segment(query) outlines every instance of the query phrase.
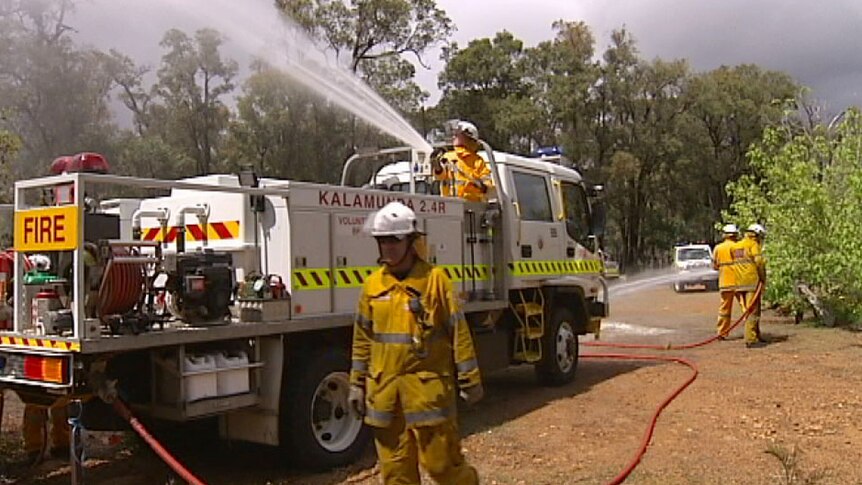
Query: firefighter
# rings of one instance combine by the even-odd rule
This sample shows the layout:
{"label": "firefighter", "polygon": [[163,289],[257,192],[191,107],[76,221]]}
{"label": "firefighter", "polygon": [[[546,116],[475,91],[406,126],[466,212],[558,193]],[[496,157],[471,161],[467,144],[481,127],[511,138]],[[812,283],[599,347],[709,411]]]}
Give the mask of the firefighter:
{"label": "firefighter", "polygon": [[720,339],[727,339],[730,329],[733,301],[736,296],[736,278],[732,250],[738,239],[739,230],[735,224],[726,224],[722,230],[724,240],[714,248],[713,257],[713,268],[719,272],[719,288],[721,301],[719,311],[717,325],[717,333]]}
{"label": "firefighter", "polygon": [[453,292],[451,283],[442,270],[429,264],[416,252],[416,244],[425,236],[418,230],[415,213],[401,202],[391,202],[369,218],[365,228],[377,241],[382,267],[367,278],[362,289],[354,325],[349,400],[351,409],[374,429],[375,444],[385,484],[420,484],[419,464],[440,484],[478,484],[478,474],[462,455],[456,415],[456,385],[462,398],[470,404],[477,402],[484,394],[470,330]]}
{"label": "firefighter", "polygon": [[[49,407],[29,403],[25,405],[23,416],[23,429],[24,447],[30,464],[36,464],[40,462],[48,451],[53,458],[65,459],[69,457],[70,437],[70,427],[68,423],[67,400],[59,399]],[[47,451],[48,424],[49,414],[51,422],[51,449]]]}
{"label": "firefighter", "polygon": [[441,183],[441,196],[456,196],[471,201],[482,202],[487,200],[488,193],[493,187],[491,172],[486,161],[477,154],[480,145],[478,131],[475,125],[466,121],[458,121],[455,125],[453,131],[453,149],[442,154],[438,152],[432,153],[431,161],[435,176]]}
{"label": "firefighter", "polygon": [[737,265],[739,277],[737,284],[737,291],[741,292],[744,307],[749,313],[745,326],[745,341],[748,348],[762,347],[765,343],[760,332],[761,301],[762,291],[758,294],[756,290],[758,284],[765,285],[765,261],[762,255],[762,239],[765,234],[765,228],[759,224],[753,224],[747,228],[744,238],[735,245],[734,252],[742,263]]}

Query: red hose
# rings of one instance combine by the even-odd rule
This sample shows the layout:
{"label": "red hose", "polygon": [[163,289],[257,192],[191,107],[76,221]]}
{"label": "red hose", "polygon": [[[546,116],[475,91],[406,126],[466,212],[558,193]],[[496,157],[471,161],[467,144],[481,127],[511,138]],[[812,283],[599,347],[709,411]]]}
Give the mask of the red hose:
{"label": "red hose", "polygon": [[[689,378],[666,397],[654,412],[637,451],[624,470],[617,475],[609,484],[616,485],[622,483],[636,468],[644,455],[653,435],[658,418],[662,411],[685,389],[696,379],[699,372],[695,364],[689,360],[679,357],[655,355],[629,354],[584,354],[580,356],[584,358],[631,360],[644,360],[674,362],[688,366],[693,372]],[[717,340],[720,336],[716,335],[703,341],[677,345],[655,345],[620,343],[592,342],[583,342],[585,346],[629,349],[678,350],[689,349],[704,346]],[[742,315],[732,324],[729,331],[733,330],[745,320],[751,313],[754,308],[746,308]],[[755,293],[755,297],[759,297],[762,292],[762,284],[758,283]]]}
{"label": "red hose", "polygon": [[598,358],[632,360],[645,360],[673,362],[688,366],[693,372],[688,379],[665,398],[652,415],[650,423],[645,432],[639,448],[632,459],[623,471],[621,472],[609,483],[615,485],[622,483],[633,471],[640,462],[651,440],[659,416],[664,409],[687,387],[695,380],[698,374],[698,370],[695,364],[683,358],[667,356],[649,355],[607,354],[590,354],[581,356],[587,358]]}
{"label": "red hose", "polygon": [[[589,342],[585,342],[581,345],[592,347],[605,347],[610,348],[633,349],[670,350],[683,350],[695,348],[703,346],[713,342],[719,339],[719,335],[715,335],[705,340],[691,343],[674,345],[670,344],[664,345],[655,345],[639,344],[619,343],[595,341]],[[746,308],[742,315],[732,324],[728,332],[732,331],[751,315],[752,308]],[[762,292],[763,285],[759,283],[755,290],[755,297],[759,297]]]}
{"label": "red hose", "polygon": [[129,422],[131,426],[169,467],[188,483],[192,485],[204,485],[205,483],[190,472],[163,447],[155,439],[137,419],[131,413],[128,407],[118,398],[113,401],[113,406],[116,412],[124,419]]}

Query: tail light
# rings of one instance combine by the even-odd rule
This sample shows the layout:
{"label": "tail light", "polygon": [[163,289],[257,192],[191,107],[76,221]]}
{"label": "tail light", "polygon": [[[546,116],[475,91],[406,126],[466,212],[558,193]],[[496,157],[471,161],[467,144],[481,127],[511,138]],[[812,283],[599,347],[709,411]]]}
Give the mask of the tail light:
{"label": "tail light", "polygon": [[24,378],[34,380],[62,384],[69,382],[68,373],[68,363],[67,359],[59,357],[29,356],[24,356]]}
{"label": "tail light", "polygon": [[4,353],[0,358],[0,376],[5,376],[57,384],[66,384],[70,383],[69,359],[65,357],[59,357],[36,355],[26,355],[15,353]]}

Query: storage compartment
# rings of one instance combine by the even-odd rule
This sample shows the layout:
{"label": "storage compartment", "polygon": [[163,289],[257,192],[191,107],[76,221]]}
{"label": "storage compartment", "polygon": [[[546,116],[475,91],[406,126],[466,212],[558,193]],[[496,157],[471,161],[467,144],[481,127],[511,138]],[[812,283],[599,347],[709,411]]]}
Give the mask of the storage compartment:
{"label": "storage compartment", "polygon": [[250,389],[250,384],[249,375],[250,371],[248,355],[244,352],[224,352],[215,355],[217,390],[218,396],[225,396],[248,393]]}
{"label": "storage compartment", "polygon": [[157,362],[159,369],[159,401],[168,404],[174,404],[180,402],[192,402],[217,396],[218,392],[216,360],[214,354],[188,354],[184,356],[181,374],[177,368],[176,359],[161,359]]}

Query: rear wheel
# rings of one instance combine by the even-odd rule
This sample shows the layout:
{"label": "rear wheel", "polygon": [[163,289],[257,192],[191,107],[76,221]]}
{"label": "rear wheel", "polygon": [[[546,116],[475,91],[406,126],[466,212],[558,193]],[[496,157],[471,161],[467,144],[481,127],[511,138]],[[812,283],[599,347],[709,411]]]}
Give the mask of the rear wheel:
{"label": "rear wheel", "polygon": [[674,283],[673,286],[673,290],[678,293],[682,292],[683,290],[683,285],[679,283]]}
{"label": "rear wheel", "polygon": [[295,463],[308,468],[325,469],[346,465],[356,460],[364,449],[370,438],[370,432],[360,419],[350,413],[348,404],[349,380],[348,370],[350,362],[345,353],[340,351],[330,351],[314,359],[308,367],[304,366],[292,375],[282,396],[282,408],[285,412],[282,423],[282,442],[287,444]]}
{"label": "rear wheel", "polygon": [[553,312],[542,341],[542,360],[534,367],[538,381],[543,385],[558,386],[571,382],[575,376],[579,354],[578,336],[575,330],[577,328],[571,311],[565,308],[557,308]]}

